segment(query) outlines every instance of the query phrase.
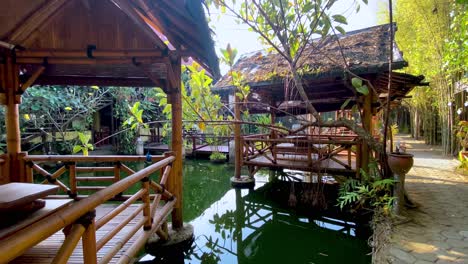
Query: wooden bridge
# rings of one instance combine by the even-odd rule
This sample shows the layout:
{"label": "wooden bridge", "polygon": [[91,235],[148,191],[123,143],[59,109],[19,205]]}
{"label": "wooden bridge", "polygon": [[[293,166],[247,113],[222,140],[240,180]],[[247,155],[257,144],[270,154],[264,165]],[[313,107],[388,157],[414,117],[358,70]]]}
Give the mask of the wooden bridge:
{"label": "wooden bridge", "polygon": [[[141,249],[151,234],[156,233],[167,240],[167,218],[172,211],[177,198],[164,187],[170,175],[175,158],[173,154],[169,153],[163,156],[152,156],[151,165],[137,172],[127,166],[122,162],[144,162],[146,157],[138,156],[25,156],[27,174],[30,181],[58,185],[62,194],[48,196],[45,207],[28,215],[23,219],[17,219],[17,224],[0,229],[0,262],[23,263],[129,263]],[[51,173],[44,168],[44,164],[62,164],[59,168]],[[108,172],[113,176],[90,176],[89,173]],[[129,188],[137,188],[132,195],[126,194]],[[98,183],[111,183],[103,186],[94,186]],[[90,191],[95,193],[89,195],[81,194]],[[114,164],[103,168],[102,164]],[[100,166],[89,166],[97,162]],[[159,171],[159,178],[154,174]]]}
{"label": "wooden bridge", "polygon": [[[190,132],[184,131],[183,138],[187,141],[189,145],[186,149],[189,153],[185,153],[192,156],[205,155],[209,155],[214,152],[219,152],[225,154],[229,154],[229,148],[231,147],[229,143],[233,138],[232,136],[220,136],[212,134],[206,133]],[[169,145],[158,142],[152,142],[147,144],[144,148],[152,153],[162,153],[170,150]]]}

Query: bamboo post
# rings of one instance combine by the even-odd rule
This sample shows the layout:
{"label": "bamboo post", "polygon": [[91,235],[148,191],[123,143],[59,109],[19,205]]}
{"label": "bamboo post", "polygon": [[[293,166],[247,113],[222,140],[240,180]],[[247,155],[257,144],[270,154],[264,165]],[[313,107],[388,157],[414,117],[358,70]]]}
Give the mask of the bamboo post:
{"label": "bamboo post", "polygon": [[19,105],[21,97],[17,93],[19,90],[19,67],[14,62],[11,56],[7,55],[5,63],[0,66],[1,82],[4,94],[1,94],[0,101],[1,104],[5,105],[5,117],[7,152],[9,159],[9,171],[5,174],[9,176],[8,182],[26,182],[24,170],[20,165],[19,154],[21,151],[21,142],[19,120]]}
{"label": "bamboo post", "polygon": [[69,183],[71,194],[70,196],[72,197],[76,197],[77,193],[77,189],[76,170],[76,162],[71,162],[73,163],[68,164],[69,174]]}
{"label": "bamboo post", "polygon": [[114,163],[114,182],[118,182],[119,181],[121,177],[120,172],[121,167],[121,163],[122,162],[118,161]]}
{"label": "bamboo post", "polygon": [[97,262],[97,258],[96,237],[96,232],[95,219],[94,217],[89,220],[90,221],[87,225],[85,232],[83,234],[82,240],[83,256],[83,260],[84,264],[96,264]]}
{"label": "bamboo post", "polygon": [[172,212],[172,225],[173,229],[181,228],[183,226],[182,205],[182,185],[183,181],[182,168],[183,139],[182,116],[182,103],[180,83],[181,71],[181,58],[178,56],[176,63],[170,63],[175,76],[176,87],[169,87],[170,95],[170,101],[172,105],[172,149],[175,153],[175,160],[173,164],[171,177],[169,177],[168,186],[171,193],[177,197],[177,201]]}
{"label": "bamboo post", "polygon": [[143,227],[144,230],[146,231],[150,229],[151,229],[152,219],[151,211],[150,190],[150,186],[149,177],[147,177],[143,179],[142,183],[142,187],[145,191],[145,192],[142,197],[142,202],[144,203],[143,214],[143,215],[145,219],[145,223]]}
{"label": "bamboo post", "polygon": [[55,264],[66,263],[72,254],[78,243],[81,237],[85,231],[86,229],[83,225],[79,224],[74,224],[71,228],[71,229],[66,238],[64,242],[60,248],[52,262],[52,264]]}
{"label": "bamboo post", "polygon": [[234,130],[235,152],[235,170],[234,177],[238,179],[240,179],[241,175],[241,161],[242,155],[241,153],[243,146],[241,146],[241,126],[239,122],[241,121],[240,100],[236,94],[235,92],[234,97],[235,97],[234,112],[235,116],[234,117],[236,122],[234,125]]}

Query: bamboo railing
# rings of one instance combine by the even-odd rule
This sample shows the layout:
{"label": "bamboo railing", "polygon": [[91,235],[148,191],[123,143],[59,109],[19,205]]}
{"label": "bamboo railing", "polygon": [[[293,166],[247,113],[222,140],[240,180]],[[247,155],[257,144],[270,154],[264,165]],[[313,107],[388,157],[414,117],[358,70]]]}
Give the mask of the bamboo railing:
{"label": "bamboo railing", "polygon": [[[123,162],[143,162],[147,161],[147,156],[94,156],[58,155],[29,155],[24,158],[26,166],[26,176],[29,182],[39,182],[41,179],[43,184],[55,184],[59,186],[62,192],[71,198],[78,199],[88,196],[83,192],[90,192],[102,190],[111,184],[118,182],[121,178],[122,172],[128,175],[135,173]],[[164,159],[162,154],[157,156],[152,156],[150,162],[156,162]],[[45,167],[46,164],[55,169],[53,172],[48,171]],[[110,175],[96,176],[95,173],[107,173]],[[121,194],[114,198],[119,198],[126,197]],[[54,198],[63,198],[64,195],[58,195]],[[68,175],[68,179],[62,179],[63,175]],[[79,166],[81,163],[86,165]],[[94,163],[98,165],[89,165]]]}
{"label": "bamboo railing", "polygon": [[[123,170],[129,172],[128,176],[95,193],[84,198],[29,226],[2,240],[0,244],[0,263],[8,262],[21,255],[29,248],[34,246],[62,229],[66,235],[66,239],[59,250],[52,263],[66,263],[81,238],[83,253],[83,263],[109,263],[130,239],[139,231],[139,235],[130,247],[122,254],[117,263],[128,263],[142,247],[152,233],[164,233],[163,226],[177,199],[163,187],[169,176],[175,158],[171,153],[164,156],[153,157],[157,162],[137,172],[127,167]],[[25,158],[29,163],[30,170],[36,170],[41,174],[46,172],[34,162],[47,161],[82,162],[115,160],[126,161],[133,161],[141,159],[141,157],[120,156],[101,157],[65,156],[29,156]],[[125,201],[101,218],[96,220],[94,212],[96,208],[132,187],[137,183],[142,183],[138,191],[128,197]],[[139,200],[138,207],[116,226],[105,234],[99,237],[96,236],[96,232],[112,219]],[[55,172],[45,177],[56,179],[66,170],[62,167]],[[143,216],[128,230],[123,230],[125,226],[139,215]],[[151,175],[160,170],[163,172],[158,183],[151,179]],[[55,183],[62,188],[72,191],[74,187],[70,188],[57,180]],[[97,252],[105,247],[109,248],[99,260]],[[107,244],[114,237],[119,240],[109,245]],[[69,169],[72,173],[79,168],[73,166]],[[149,199],[152,191],[154,194],[153,199]],[[162,199],[166,201],[162,207],[161,203]]]}
{"label": "bamboo railing", "polygon": [[[242,150],[242,164],[257,168],[248,170],[253,173],[260,167],[287,167],[293,169],[300,169],[310,171],[319,171],[331,169],[325,166],[329,161],[333,161],[333,170],[354,173],[359,170],[358,150],[360,149],[361,140],[356,135],[337,128],[329,129],[326,133],[310,134],[305,133],[306,128],[300,128],[292,134],[281,134],[275,133],[244,136],[241,140]],[[313,132],[317,132],[314,127]]]}

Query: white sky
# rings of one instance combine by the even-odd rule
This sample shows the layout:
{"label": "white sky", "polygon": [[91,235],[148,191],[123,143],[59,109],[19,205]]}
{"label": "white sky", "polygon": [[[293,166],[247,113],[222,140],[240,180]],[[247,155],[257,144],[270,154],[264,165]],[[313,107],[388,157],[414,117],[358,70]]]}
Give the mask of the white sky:
{"label": "white sky", "polygon": [[[238,50],[238,57],[246,53],[263,49],[256,33],[248,31],[248,26],[241,24],[237,24],[233,16],[228,14],[226,14],[219,16],[219,11],[214,9],[210,9],[211,19],[210,27],[214,30],[216,34],[214,38],[216,46],[216,50],[219,54],[219,48],[225,48],[229,42],[232,47]],[[384,0],[369,0],[367,5],[363,4],[361,0],[361,7],[359,13],[356,13],[353,4],[354,0],[339,0],[332,9],[334,14],[343,14],[347,19],[348,25],[344,25],[343,28],[348,31],[369,27],[377,25],[377,13],[379,10],[379,6],[384,5],[386,1]],[[226,65],[221,64],[221,73],[225,74],[228,70]]]}

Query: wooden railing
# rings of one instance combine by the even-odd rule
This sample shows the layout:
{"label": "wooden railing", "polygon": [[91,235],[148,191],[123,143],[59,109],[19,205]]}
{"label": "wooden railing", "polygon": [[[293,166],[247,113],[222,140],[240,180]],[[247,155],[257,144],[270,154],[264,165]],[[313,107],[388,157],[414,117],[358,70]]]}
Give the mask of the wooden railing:
{"label": "wooden railing", "polygon": [[[129,175],[136,172],[123,162],[155,162],[165,159],[163,155],[151,156],[151,160],[147,161],[147,156],[87,156],[65,155],[29,155],[24,157],[28,182],[38,182],[58,185],[63,193],[67,194],[70,198],[86,197],[85,192],[99,191],[120,180],[123,174]],[[172,155],[171,153],[166,153],[166,157]],[[58,195],[57,198],[63,198],[63,195]],[[96,175],[96,173],[105,175]],[[97,187],[96,183],[100,183]]]}
{"label": "wooden railing", "polygon": [[185,132],[183,136],[186,140],[190,142],[192,146],[192,152],[194,152],[202,148],[209,146],[218,146],[225,145],[229,146],[229,141],[233,139],[233,137],[231,136],[219,136],[212,134],[202,133],[204,134],[198,133],[189,133]]}
{"label": "wooden railing", "polygon": [[[276,133],[251,135],[241,138],[242,152],[242,160],[243,164],[251,167],[260,167],[264,166],[281,167],[312,171],[333,170],[353,173],[351,172],[359,170],[359,164],[357,152],[360,148],[361,142],[357,136],[350,133],[337,133],[333,131],[335,133],[313,134],[297,133],[290,135],[280,134]],[[331,167],[326,167],[330,162],[334,165]],[[249,169],[252,174],[257,171]]]}
{"label": "wooden railing", "polygon": [[[153,157],[157,162],[137,172],[121,164],[119,170],[127,171],[130,175],[87,197],[75,202],[51,215],[17,232],[13,235],[2,240],[0,244],[0,263],[8,262],[19,256],[29,248],[48,238],[55,233],[64,228],[66,238],[54,259],[52,263],[66,263],[76,247],[80,239],[82,239],[83,263],[108,263],[140,229],[142,233],[137,237],[130,247],[122,254],[117,263],[129,263],[131,259],[140,250],[151,234],[156,232],[163,237],[167,237],[165,221],[172,210],[174,206],[176,199],[164,186],[171,172],[172,163],[176,158],[172,155]],[[66,169],[71,171],[71,175],[77,171],[76,162],[99,162],[111,160],[118,161],[133,161],[138,160],[142,157],[117,156],[105,157],[62,156],[29,156],[25,158],[29,163],[30,170],[35,170],[49,179],[55,179],[54,183],[60,186],[63,190],[72,193],[77,188],[66,186],[63,182],[58,180],[59,175],[63,174],[66,167],[62,167],[52,174],[47,173],[35,162],[53,161],[74,162]],[[94,219],[96,208],[129,189],[137,183],[142,183],[138,191],[129,197],[121,204],[99,219]],[[138,205],[136,210],[129,214],[107,233],[97,238],[96,232],[112,219],[116,217],[131,205],[136,203]],[[151,175],[160,170],[162,171],[159,182],[154,181]],[[109,248],[98,261],[97,252],[105,247]],[[123,228],[133,220],[137,223],[124,232]],[[118,240],[108,244],[114,237]],[[153,199],[149,198],[152,191],[154,193]],[[84,171],[90,171],[87,167]],[[142,203],[137,203],[140,199]],[[160,203],[164,201],[164,206]]]}

